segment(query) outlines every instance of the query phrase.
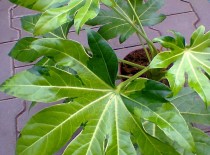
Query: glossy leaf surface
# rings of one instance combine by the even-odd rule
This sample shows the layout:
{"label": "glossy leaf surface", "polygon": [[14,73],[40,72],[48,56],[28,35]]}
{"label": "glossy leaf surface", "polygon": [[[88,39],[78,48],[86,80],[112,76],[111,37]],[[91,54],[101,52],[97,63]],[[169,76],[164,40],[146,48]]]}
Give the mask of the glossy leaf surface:
{"label": "glossy leaf surface", "polygon": [[41,0],[10,0],[10,2],[20,5],[27,8],[40,11],[44,11],[48,9],[49,8],[59,6],[64,4],[69,1],[67,0],[43,0],[45,1]]}
{"label": "glossy leaf surface", "polygon": [[178,95],[174,97],[169,99],[179,110],[180,112],[187,122],[192,123],[197,123],[205,125],[210,125],[210,111],[209,107],[205,107],[205,105],[202,100],[198,95],[196,92],[189,88],[184,88]]}
{"label": "glossy leaf surface", "polygon": [[[98,32],[106,39],[111,39],[115,37],[120,36],[120,40],[121,44],[123,42],[132,35],[135,31],[135,29],[123,18],[113,10],[105,10],[101,9],[99,15],[88,23],[88,24],[93,25],[103,25],[99,30]],[[135,0],[131,2],[143,26],[151,26],[156,24],[159,23],[165,19],[165,15],[156,13],[163,5],[164,4],[163,0],[150,0],[144,4],[140,1]],[[116,3],[121,7],[125,14],[129,17],[133,24],[137,22],[134,17],[133,13],[131,9],[126,1],[117,0]]]}
{"label": "glossy leaf surface", "polygon": [[[174,106],[163,98],[167,95],[169,90],[165,87],[156,82],[145,79],[140,79],[129,84],[119,90],[113,87],[113,83],[101,78],[97,70],[89,68],[89,64],[100,64],[107,67],[102,67],[101,71],[112,80],[116,75],[116,70],[109,66],[117,67],[117,60],[115,54],[104,39],[99,35],[93,31],[89,31],[89,43],[91,48],[98,46],[98,50],[92,51],[93,56],[90,57],[79,43],[69,40],[50,38],[52,39],[38,39],[33,42],[31,46],[38,53],[37,57],[46,57],[54,62],[54,66],[35,66],[28,70],[19,73],[14,76],[1,85],[0,90],[7,93],[27,100],[39,102],[52,102],[67,98],[69,102],[53,106],[45,109],[32,117],[23,130],[17,144],[17,154],[23,155],[34,154],[32,155],[49,154],[53,154],[70,141],[74,133],[78,128],[82,129],[81,133],[68,144],[64,154],[106,154],[110,155],[115,154],[137,154],[138,151],[143,154],[152,155],[177,155],[176,151],[170,145],[155,138],[144,131],[141,120],[147,120],[152,122],[159,127],[167,135],[185,149],[192,152],[194,151],[194,143],[187,125],[182,117]],[[146,91],[162,101],[157,101],[158,107],[154,108],[148,105],[146,101],[135,99],[131,94],[142,93]],[[112,61],[102,62],[107,59],[104,51],[108,52]],[[160,89],[164,93],[155,93],[154,88]],[[98,61],[94,60],[94,55],[97,56]]]}
{"label": "glossy leaf surface", "polygon": [[210,74],[210,61],[209,63],[210,55],[210,33],[204,33],[205,29],[203,26],[200,26],[193,34],[191,38],[191,44],[184,46],[183,43],[183,38],[180,34],[175,32],[175,38],[169,37],[158,38],[154,40],[161,43],[165,48],[170,48],[170,51],[162,52],[156,56],[153,60],[150,65],[151,68],[166,68],[173,63],[173,66],[169,70],[166,75],[167,79],[168,79],[173,92],[176,95],[182,88],[187,79],[189,86],[195,90],[200,96],[208,106],[210,103],[210,82],[208,77]]}
{"label": "glossy leaf surface", "polygon": [[[30,15],[22,17],[21,18],[21,23],[22,27],[24,30],[33,34],[34,33],[34,29],[36,24],[40,18],[41,16],[41,14],[37,14],[33,15]],[[69,22],[68,22],[59,27],[53,31],[43,35],[43,37],[52,38],[61,38],[66,39],[70,28],[73,24],[73,21]]]}

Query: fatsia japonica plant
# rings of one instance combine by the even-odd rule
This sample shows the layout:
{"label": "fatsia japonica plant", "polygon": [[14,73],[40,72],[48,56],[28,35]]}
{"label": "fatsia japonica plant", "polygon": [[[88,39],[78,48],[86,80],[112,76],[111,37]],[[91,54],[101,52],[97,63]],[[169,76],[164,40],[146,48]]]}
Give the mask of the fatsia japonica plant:
{"label": "fatsia japonica plant", "polygon": [[[207,155],[210,150],[210,137],[201,130],[193,126],[194,123],[210,125],[210,115],[209,111],[210,97],[210,85],[209,81],[210,69],[210,32],[206,33],[204,26],[200,26],[192,35],[189,45],[180,33],[173,31],[174,37],[164,36],[150,40],[144,30],[144,26],[151,26],[162,22],[167,16],[157,13],[164,4],[162,0],[49,0],[9,0],[14,3],[40,12],[39,14],[25,16],[21,18],[22,28],[34,35],[20,39],[8,55],[21,62],[35,62],[34,67],[18,73],[1,84],[0,91],[32,102],[34,107],[39,102],[47,103],[54,102],[60,103],[41,110],[30,119],[22,130],[17,142],[16,155],[52,155],[65,146],[64,155],[165,155]],[[149,62],[149,66],[142,66],[117,58],[115,52],[108,43],[107,40],[118,37],[121,43],[125,41],[134,33],[139,37],[140,44],[144,49]],[[79,42],[69,39],[68,34],[69,30],[73,25],[78,34],[82,28],[86,27],[88,46],[84,46]],[[129,77],[118,75],[118,67],[119,61],[141,69],[138,73]],[[168,86],[156,80],[140,77],[147,72],[155,75],[158,73],[162,75],[161,79],[165,78],[170,82]],[[159,42],[167,51],[157,50],[154,44]],[[88,29],[89,25],[99,26],[98,32]],[[120,77],[128,79],[124,81],[116,82]]]}

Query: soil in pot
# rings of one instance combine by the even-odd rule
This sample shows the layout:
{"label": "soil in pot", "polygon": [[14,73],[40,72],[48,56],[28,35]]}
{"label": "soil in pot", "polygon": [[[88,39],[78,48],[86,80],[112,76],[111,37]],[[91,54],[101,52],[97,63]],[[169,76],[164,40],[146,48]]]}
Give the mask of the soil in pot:
{"label": "soil in pot", "polygon": [[[127,55],[124,59],[125,60],[133,63],[138,64],[142,66],[148,66],[149,64],[149,62],[145,52],[144,49],[138,49],[134,51],[133,51]],[[121,63],[120,66],[120,70],[121,74],[127,76],[131,76],[139,72],[142,69],[140,69],[136,67],[131,66],[127,64]],[[157,80],[162,79],[160,78],[164,75],[162,74],[160,69],[156,72],[148,72],[142,75],[141,77]],[[167,79],[163,79],[159,81],[163,83],[169,86]],[[127,79],[122,79],[125,80]],[[149,52],[149,49],[148,50]]]}

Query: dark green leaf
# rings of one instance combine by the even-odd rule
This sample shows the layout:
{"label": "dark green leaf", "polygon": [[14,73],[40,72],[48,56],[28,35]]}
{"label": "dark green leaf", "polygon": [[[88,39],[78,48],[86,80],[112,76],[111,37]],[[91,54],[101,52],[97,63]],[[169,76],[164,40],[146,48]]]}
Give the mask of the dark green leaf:
{"label": "dark green leaf", "polygon": [[[97,33],[91,30],[88,30],[88,42],[93,55],[91,60],[88,65],[89,68],[102,79],[107,83],[112,86],[116,85],[115,84],[116,77],[118,70],[118,61],[117,56],[113,53],[115,53],[114,51],[104,39]],[[103,72],[100,71],[104,70],[103,71]],[[100,59],[101,58],[103,59]]]}
{"label": "dark green leaf", "polygon": [[31,48],[30,46],[33,41],[38,40],[35,38],[29,37],[25,37],[27,38],[20,39],[12,49],[9,54],[11,57],[19,61],[24,62],[30,62],[34,61],[37,57],[38,56],[38,52]]}
{"label": "dark green leaf", "polygon": [[[106,39],[111,39],[115,37],[120,36],[120,42],[123,42],[132,35],[135,31],[135,29],[126,21],[119,15],[115,12],[112,10],[104,10],[102,8],[98,16],[89,22],[88,23],[88,24],[93,25],[104,25],[99,29],[99,33]],[[143,4],[142,1],[132,0],[134,1],[131,1],[136,11],[143,26],[151,26],[156,24],[159,23],[165,19],[165,15],[160,14],[156,14],[156,13],[163,5],[163,0],[150,0]],[[137,22],[133,16],[132,10],[131,9],[126,1],[123,1],[119,0],[115,2],[119,3],[118,4],[132,21],[133,23]]]}

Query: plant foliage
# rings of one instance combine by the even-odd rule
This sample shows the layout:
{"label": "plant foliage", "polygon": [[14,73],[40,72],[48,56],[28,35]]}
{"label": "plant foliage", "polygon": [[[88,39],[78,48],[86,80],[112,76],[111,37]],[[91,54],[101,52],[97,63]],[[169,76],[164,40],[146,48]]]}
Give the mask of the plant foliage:
{"label": "plant foliage", "polygon": [[[10,52],[11,57],[22,62],[34,62],[34,66],[13,76],[0,85],[0,91],[25,100],[32,101],[30,109],[40,102],[48,103],[53,102],[60,103],[42,110],[33,116],[24,127],[17,142],[16,155],[50,155],[56,153],[64,147],[63,155],[169,155],[207,155],[210,149],[210,137],[199,129],[194,127],[192,123],[210,125],[210,115],[208,106],[210,102],[209,93],[209,77],[210,71],[209,59],[210,33],[204,33],[205,29],[202,25],[192,34],[190,45],[186,45],[184,37],[180,33],[173,31],[175,37],[166,36],[154,39],[170,50],[157,53],[154,44],[148,38],[142,26],[149,26],[159,23],[164,20],[166,16],[156,12],[165,4],[163,0],[149,0],[145,2],[140,0],[52,0],[9,0],[14,3],[41,12],[35,15],[29,15],[21,18],[22,28],[35,36],[20,39]],[[147,67],[136,65],[141,71],[117,85],[119,61],[115,53],[106,40],[119,36],[122,43],[134,33],[138,34],[147,55],[150,56],[142,40],[147,42],[151,53],[151,62]],[[81,43],[68,39],[68,31],[73,25],[78,33],[85,23],[93,25],[101,25],[98,32],[86,28],[88,47],[84,47]],[[165,74],[170,84],[170,88],[159,81],[138,77],[150,71],[151,77],[158,73],[163,74],[159,68],[166,68]],[[100,9],[100,3],[107,5],[105,9]],[[186,81],[191,88],[183,88]]]}
{"label": "plant foliage", "polygon": [[169,65],[173,63],[173,66],[169,70],[166,75],[166,76],[169,81],[174,94],[177,94],[181,90],[184,85],[186,79],[185,76],[187,76],[189,86],[195,90],[205,102],[209,105],[210,103],[210,85],[209,81],[210,69],[210,64],[209,60],[210,54],[210,33],[204,33],[205,29],[202,25],[192,34],[190,45],[185,45],[185,40],[183,36],[176,32],[174,32],[175,38],[169,36],[155,39],[157,41],[161,43],[165,47],[171,50],[166,52],[161,53],[154,58],[151,64],[151,68],[165,68],[169,66]]}
{"label": "plant foliage", "polygon": [[[107,9],[101,9],[99,15],[88,23],[88,24],[95,25],[104,25],[102,26],[101,26],[98,32],[106,39],[111,39],[120,36],[119,40],[120,40],[121,43],[125,41],[127,39],[136,31],[124,18],[113,10]],[[165,15],[156,13],[159,9],[163,6],[164,2],[163,0],[150,0],[145,3],[144,2],[139,0],[140,1],[132,1],[132,4],[137,14],[139,19],[142,23],[143,26],[151,26],[159,23],[165,19]],[[120,11],[124,14],[130,19],[132,23],[136,24],[137,22],[130,7],[127,3],[129,3],[121,0],[117,0],[116,2],[119,6],[121,9]]]}

